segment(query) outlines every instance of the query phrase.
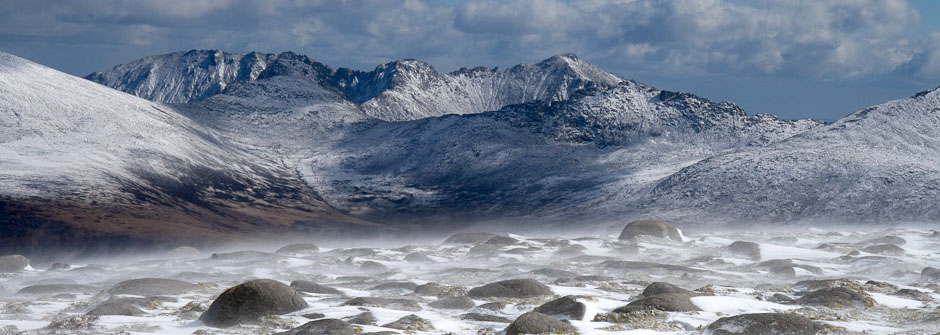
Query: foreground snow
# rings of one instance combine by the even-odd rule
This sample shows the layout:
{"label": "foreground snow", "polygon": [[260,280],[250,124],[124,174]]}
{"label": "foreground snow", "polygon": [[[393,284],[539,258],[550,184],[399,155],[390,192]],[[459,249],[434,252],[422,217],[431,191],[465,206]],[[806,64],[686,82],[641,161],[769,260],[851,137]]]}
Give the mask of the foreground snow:
{"label": "foreground snow", "polygon": [[[106,291],[118,281],[147,277],[173,278],[198,283],[197,288],[184,294],[166,296],[146,308],[142,316],[103,316],[86,324],[83,329],[58,330],[72,333],[201,334],[265,334],[286,330],[309,321],[312,313],[322,313],[325,318],[343,318],[369,311],[376,317],[375,325],[361,325],[362,332],[402,331],[380,327],[412,313],[430,321],[434,330],[413,332],[421,334],[476,334],[502,331],[507,323],[462,320],[461,315],[472,312],[512,319],[553,298],[506,300],[505,307],[493,311],[479,306],[492,300],[475,300],[476,308],[447,310],[430,306],[436,297],[415,295],[410,288],[376,289],[377,285],[390,282],[435,283],[462,290],[509,278],[532,278],[548,285],[556,297],[574,294],[588,308],[583,319],[570,321],[583,334],[699,334],[702,328],[721,317],[747,313],[778,312],[802,314],[830,325],[837,331],[882,334],[901,332],[928,333],[940,331],[936,311],[940,303],[940,285],[921,282],[920,269],[940,265],[940,238],[933,231],[913,229],[838,232],[810,229],[797,232],[762,232],[730,233],[685,231],[685,243],[645,237],[630,241],[617,241],[614,235],[551,237],[509,235],[519,242],[498,247],[498,254],[475,256],[474,245],[447,245],[434,242],[399,247],[392,241],[354,241],[340,245],[321,240],[321,250],[274,254],[278,246],[260,245],[249,248],[266,252],[241,254],[232,258],[210,257],[209,251],[180,258],[158,255],[93,260],[65,271],[47,271],[45,264],[0,277],[0,333],[15,333],[26,330],[51,334],[50,322],[80,316],[110,296]],[[344,294],[306,294],[309,308],[282,316],[267,318],[259,324],[220,329],[209,327],[197,320],[199,307],[207,307],[222,290],[253,278],[270,278],[287,284],[300,278],[337,288]],[[702,311],[661,313],[642,324],[595,321],[595,317],[631,302],[652,280],[672,283],[700,293],[691,300]],[[825,278],[848,278],[843,284],[864,290],[876,304],[869,308],[834,309],[768,300],[775,293],[798,299],[802,291],[797,281]],[[759,242],[763,260],[791,258],[795,267],[810,269],[789,277],[769,273],[758,261],[726,254],[725,247],[738,240]],[[377,307],[342,306],[350,298],[367,296],[417,300],[419,311]],[[901,237],[905,254],[891,256],[852,252],[871,244],[867,240],[888,236]],[[29,285],[57,283],[91,285],[87,293],[70,292],[29,295],[16,292]],[[610,266],[608,260],[649,262],[652,268]],[[366,272],[358,266],[367,261],[380,262],[388,271]],[[919,299],[894,293],[904,287],[924,293]],[[428,256],[424,261],[403,260],[416,253]],[[658,267],[654,264],[677,265],[681,268]],[[611,277],[576,278],[588,275]]]}

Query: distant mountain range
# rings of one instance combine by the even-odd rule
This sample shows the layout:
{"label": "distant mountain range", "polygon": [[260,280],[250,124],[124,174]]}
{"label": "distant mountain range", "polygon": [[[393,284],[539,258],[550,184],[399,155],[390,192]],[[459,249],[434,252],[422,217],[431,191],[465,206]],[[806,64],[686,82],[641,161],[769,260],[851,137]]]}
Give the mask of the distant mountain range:
{"label": "distant mountain range", "polygon": [[810,120],[785,121],[771,115],[748,115],[734,103],[718,103],[687,93],[664,91],[606,72],[569,53],[505,69],[467,68],[445,74],[418,60],[396,60],[368,72],[329,67],[297,54],[241,54],[195,50],[148,57],[85,77],[89,82],[7,54],[0,54],[0,218],[6,238],[18,246],[71,245],[85,240],[181,242],[194,238],[223,239],[289,231],[420,225],[457,228],[465,224],[495,220],[564,224],[619,221],[654,215],[693,224],[763,223],[825,220],[831,222],[940,221],[940,99],[936,90],[861,110],[831,124]]}

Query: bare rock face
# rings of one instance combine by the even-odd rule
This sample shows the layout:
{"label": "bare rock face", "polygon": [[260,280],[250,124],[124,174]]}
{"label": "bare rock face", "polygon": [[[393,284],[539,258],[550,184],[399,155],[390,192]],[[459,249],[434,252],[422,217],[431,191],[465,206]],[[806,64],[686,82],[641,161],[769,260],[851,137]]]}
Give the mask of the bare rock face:
{"label": "bare rock face", "polygon": [[660,220],[640,220],[630,222],[623,230],[619,238],[621,240],[628,240],[634,237],[644,235],[670,239],[674,241],[682,241],[681,235],[678,229],[668,222]]}
{"label": "bare rock face", "polygon": [[538,312],[529,312],[520,316],[507,327],[505,331],[505,335],[530,334],[569,334],[576,333],[576,329],[568,323],[559,320]]}
{"label": "bare rock face", "polygon": [[19,272],[25,269],[29,264],[30,260],[24,256],[20,255],[8,255],[0,257],[0,273],[6,273]]}
{"label": "bare rock face", "polygon": [[292,312],[306,308],[308,305],[297,290],[274,280],[260,279],[246,282],[228,289],[221,294],[202,315],[200,319],[208,325],[215,327],[229,327],[244,323],[252,323],[262,316],[274,314],[278,315]]}
{"label": "bare rock face", "polygon": [[709,325],[706,329],[705,333],[715,335],[762,334],[793,335],[814,335],[826,330],[824,326],[807,318],[798,315],[778,313],[759,313],[757,314],[745,314],[721,318]]}
{"label": "bare rock face", "polygon": [[468,292],[468,296],[472,298],[530,298],[551,295],[552,291],[545,285],[535,280],[529,279],[513,279],[493,283],[472,289]]}

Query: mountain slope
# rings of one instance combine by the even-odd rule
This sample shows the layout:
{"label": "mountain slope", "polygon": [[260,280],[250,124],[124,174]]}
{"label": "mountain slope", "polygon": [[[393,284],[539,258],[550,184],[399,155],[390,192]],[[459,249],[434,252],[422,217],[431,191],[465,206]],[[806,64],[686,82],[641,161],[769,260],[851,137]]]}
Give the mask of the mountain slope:
{"label": "mountain slope", "polygon": [[630,80],[616,86],[582,91],[563,101],[549,101],[510,106],[500,111],[399,122],[371,121],[346,134],[330,153],[302,160],[300,170],[308,182],[331,203],[368,218],[414,218],[426,215],[469,217],[529,216],[534,215],[573,217],[602,214],[594,210],[604,206],[608,212],[626,209],[632,205],[624,195],[638,191],[692,163],[725,152],[779,141],[819,125],[816,121],[782,121],[770,116],[748,116],[732,103],[717,103],[692,95],[657,90]]}
{"label": "mountain slope", "polygon": [[504,69],[464,69],[443,75],[424,62],[405,60],[384,64],[369,72],[330,68],[300,55],[285,52],[272,58],[256,77],[230,82],[225,89],[199,101],[175,106],[176,110],[219,134],[223,139],[270,161],[278,161],[292,169],[329,204],[361,217],[386,222],[421,221],[429,217],[461,217],[468,221],[505,216],[573,218],[639,215],[657,209],[649,204],[659,185],[687,167],[711,158],[775,144],[822,125],[812,120],[784,121],[769,115],[749,115],[731,102],[716,103],[690,94],[663,91],[607,73],[567,53],[536,63]]}
{"label": "mountain slope", "polygon": [[[307,59],[304,67],[312,69],[321,87],[335,87],[345,94],[347,100],[359,106],[364,114],[387,121],[404,121],[450,114],[466,114],[497,110],[507,105],[546,100],[563,101],[574,92],[587,87],[616,85],[624,79],[603,71],[571,54],[564,54],[552,57],[535,64],[522,64],[507,69],[465,68],[449,74],[439,73],[429,64],[414,60],[401,60],[381,65],[372,71],[365,72],[342,68],[334,70],[322,64]],[[103,71],[88,75],[86,79],[153,101],[168,103],[184,103],[200,101],[228,91],[234,87],[243,86],[293,68],[282,64],[306,57],[289,52],[278,54],[236,54],[213,50],[193,50],[147,57]],[[281,64],[281,68],[270,71],[269,67]]]}
{"label": "mountain slope", "polygon": [[337,83],[345,88],[348,96],[360,105],[365,114],[385,121],[405,121],[451,114],[469,114],[498,110],[506,106],[535,101],[558,101],[565,100],[576,91],[589,87],[604,87],[613,86],[624,80],[620,77],[603,71],[571,54],[564,54],[552,57],[535,64],[521,64],[508,69],[466,68],[447,74],[439,73],[429,64],[414,60],[402,60],[378,66],[373,72],[363,72],[340,69],[335,76]]}
{"label": "mountain slope", "polygon": [[909,98],[889,102],[859,111],[834,123],[768,146],[711,158],[686,168],[658,183],[650,196],[648,207],[692,213],[706,211],[732,219],[772,221],[825,220],[852,222],[940,221],[940,205],[936,201],[940,194],[940,92],[934,89]]}
{"label": "mountain slope", "polygon": [[252,155],[219,139],[211,130],[200,126],[167,106],[138,98],[39,65],[8,54],[0,53],[0,216],[3,229],[3,249],[41,247],[82,248],[82,241],[92,238],[120,243],[139,241],[204,243],[206,238],[217,239],[241,238],[264,232],[267,227],[282,229],[304,229],[304,223],[359,222],[326,205],[315,192],[297,178],[296,172],[281,163]]}

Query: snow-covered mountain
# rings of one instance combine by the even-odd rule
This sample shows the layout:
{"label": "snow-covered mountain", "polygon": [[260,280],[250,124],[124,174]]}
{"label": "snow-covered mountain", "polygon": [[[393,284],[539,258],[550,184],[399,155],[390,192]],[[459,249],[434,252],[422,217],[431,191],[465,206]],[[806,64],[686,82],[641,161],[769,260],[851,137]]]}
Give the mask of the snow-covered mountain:
{"label": "snow-covered mountain", "polygon": [[[534,64],[523,64],[506,69],[466,68],[445,75],[427,64],[416,60],[402,60],[384,64],[369,72],[339,68],[335,70],[300,55],[285,53],[270,56],[259,74],[228,82],[223,89],[191,103],[175,106],[178,111],[256,154],[289,165],[330,204],[361,217],[390,221],[414,219],[430,215],[463,215],[469,219],[505,216],[601,216],[624,212],[647,200],[654,183],[700,160],[748,148],[772,144],[821,125],[818,121],[784,121],[769,115],[748,115],[733,103],[717,103],[686,93],[663,91],[605,72],[571,54],[558,55]],[[144,59],[104,72],[115,78],[129,77],[122,73],[152,67],[149,63],[178,59],[173,54]],[[161,66],[157,74],[172,87],[187,83],[177,70],[193,68],[194,59],[180,59],[186,66]],[[113,87],[127,91],[132,85],[103,82]],[[187,54],[210,56],[224,53],[191,51]]]}
{"label": "snow-covered mountain", "polygon": [[906,98],[863,109],[833,123],[771,145],[713,157],[686,168],[658,182],[650,195],[649,208],[678,211],[719,213],[729,219],[789,221],[798,220],[834,220],[838,222],[881,222],[914,221],[937,222],[940,218],[940,165],[940,90],[935,89]]}
{"label": "snow-covered mountain", "polygon": [[313,190],[299,179],[295,171],[280,162],[253,155],[238,146],[220,139],[212,129],[201,126],[166,105],[149,101],[62,73],[5,53],[0,53],[0,223],[3,249],[31,247],[77,247],[86,239],[131,242],[139,240],[182,241],[228,238],[264,232],[266,228],[303,229],[305,223],[339,222],[350,223],[358,222],[324,203]]}
{"label": "snow-covered mountain", "polygon": [[535,213],[560,217],[589,215],[601,205],[612,211],[631,208],[633,199],[622,198],[625,191],[630,195],[698,160],[748,147],[776,142],[821,125],[814,120],[784,121],[768,115],[748,116],[735,104],[714,102],[690,94],[662,91],[628,80],[616,86],[582,90],[564,101],[545,101],[509,106],[499,111],[458,116],[454,115],[407,122],[376,122],[348,133],[329,155],[311,157],[300,165],[305,177],[333,204],[367,217],[388,217],[404,213],[410,215],[445,215],[457,213],[473,216],[497,217],[509,213],[523,216]]}
{"label": "snow-covered mountain", "polygon": [[[378,66],[373,72],[335,69],[295,53],[234,55],[221,52],[192,51],[151,57],[88,76],[92,80],[157,101],[182,102],[171,106],[147,103],[183,122],[175,126],[195,131],[194,143],[171,147],[208,153],[198,159],[233,158],[239,163],[199,162],[233,166],[231,173],[251,179],[261,173],[243,166],[258,166],[285,174],[284,179],[308,189],[317,206],[332,207],[356,217],[383,222],[458,222],[510,217],[539,221],[571,222],[572,218],[607,221],[653,214],[694,222],[833,220],[937,220],[937,206],[929,201],[939,194],[938,92],[933,91],[866,109],[829,125],[813,120],[786,121],[771,115],[748,115],[732,102],[714,102],[691,94],[661,90],[602,71],[570,53],[506,69],[466,68],[445,74],[417,60],[401,60]],[[3,181],[29,184],[26,174]],[[24,136],[22,130],[7,130],[1,136]],[[15,193],[37,192],[19,184]],[[155,171],[171,172],[156,165]]]}
{"label": "snow-covered mountain", "polygon": [[263,54],[255,52],[247,54],[228,53],[215,50],[193,50],[186,52],[180,52],[146,57],[126,64],[119,65],[106,71],[92,73],[85,78],[152,101],[167,103],[183,103],[201,100],[221,92],[234,82],[255,80],[278,56],[271,54]]}
{"label": "snow-covered mountain", "polygon": [[507,69],[465,68],[449,74],[438,73],[431,65],[415,60],[400,60],[378,66],[375,70],[367,72],[341,68],[335,70],[303,56],[288,52],[275,55],[258,53],[236,54],[213,50],[191,50],[191,51],[152,56],[89,75],[85,78],[150,100],[167,103],[182,103],[199,101],[230,90],[234,87],[281,74],[286,71],[306,71],[306,76],[317,77],[318,86],[339,89],[368,116],[387,121],[404,121],[450,114],[466,114],[497,110],[507,105],[538,101],[562,101],[576,91],[593,86],[610,87],[624,80],[620,77],[603,71],[571,54],[558,55],[534,64],[522,64]]}
{"label": "snow-covered mountain", "polygon": [[335,76],[337,83],[345,88],[349,97],[360,105],[365,114],[385,121],[404,121],[450,114],[470,114],[498,110],[505,106],[535,101],[564,101],[573,93],[589,87],[610,87],[622,82],[623,78],[603,71],[571,54],[561,54],[534,64],[524,64],[505,69],[491,69],[479,67],[471,69],[464,68],[448,74],[439,73],[429,64],[414,60],[401,60],[381,65],[371,72],[363,72],[340,69]]}

